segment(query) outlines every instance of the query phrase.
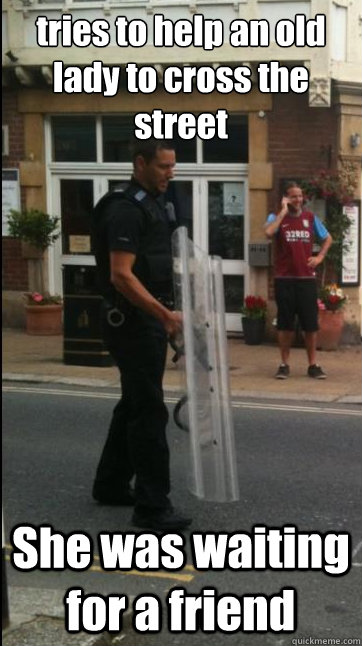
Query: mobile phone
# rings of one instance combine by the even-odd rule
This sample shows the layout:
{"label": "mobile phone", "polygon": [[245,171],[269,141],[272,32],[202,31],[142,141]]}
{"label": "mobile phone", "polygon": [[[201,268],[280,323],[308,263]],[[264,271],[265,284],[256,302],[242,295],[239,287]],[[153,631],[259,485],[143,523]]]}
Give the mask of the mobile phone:
{"label": "mobile phone", "polygon": [[294,213],[296,212],[296,208],[294,207],[290,201],[290,200],[289,196],[285,193],[283,196],[284,199],[285,197],[288,201],[287,206],[288,206],[288,210],[290,213]]}

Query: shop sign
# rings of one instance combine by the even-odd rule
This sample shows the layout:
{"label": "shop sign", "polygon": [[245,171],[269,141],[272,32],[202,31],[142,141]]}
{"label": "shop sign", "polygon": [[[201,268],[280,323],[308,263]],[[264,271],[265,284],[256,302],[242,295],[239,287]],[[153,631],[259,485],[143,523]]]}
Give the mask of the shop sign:
{"label": "shop sign", "polygon": [[360,283],[360,266],[361,262],[360,255],[360,201],[343,207],[343,212],[349,219],[351,224],[345,237],[345,240],[348,245],[348,247],[343,253],[342,284],[346,286],[358,286]]}

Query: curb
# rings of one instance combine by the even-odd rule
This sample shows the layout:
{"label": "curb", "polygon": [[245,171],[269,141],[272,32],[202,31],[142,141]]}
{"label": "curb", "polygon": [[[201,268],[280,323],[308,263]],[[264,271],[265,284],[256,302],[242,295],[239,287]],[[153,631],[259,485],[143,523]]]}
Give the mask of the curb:
{"label": "curb", "polygon": [[[238,400],[248,399],[277,400],[283,400],[303,402],[329,403],[333,403],[357,405],[362,404],[362,395],[319,395],[311,393],[307,393],[301,394],[300,392],[292,393],[271,391],[273,392],[264,391],[261,395],[261,391],[231,390],[231,398]],[[38,383],[69,385],[106,388],[119,388],[119,382],[107,380],[63,377],[51,375],[28,374],[14,373],[3,373],[2,378],[2,382],[15,382]],[[166,392],[178,394],[183,392],[183,388],[165,385],[164,388]]]}
{"label": "curb", "polygon": [[96,379],[76,378],[63,377],[51,375],[47,375],[14,373],[3,373],[2,377],[2,381],[36,383],[54,383],[66,385],[75,385],[95,387],[119,387],[119,381],[113,381]]}
{"label": "curb", "polygon": [[285,400],[297,402],[333,403],[356,404],[362,404],[362,395],[345,395],[341,396],[337,395],[318,395],[311,393],[305,393],[301,394],[300,392],[293,393],[279,392],[274,391],[272,392],[264,392],[261,395],[260,391],[244,391],[232,390],[231,395],[232,399],[237,399],[241,400],[246,398],[262,400]]}

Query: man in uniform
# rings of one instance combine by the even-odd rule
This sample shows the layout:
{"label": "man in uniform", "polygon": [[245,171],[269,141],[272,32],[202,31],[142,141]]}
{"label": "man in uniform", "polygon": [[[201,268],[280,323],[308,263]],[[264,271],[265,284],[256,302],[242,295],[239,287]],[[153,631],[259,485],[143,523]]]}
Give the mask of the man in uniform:
{"label": "man in uniform", "polygon": [[[295,182],[289,182],[278,213],[269,215],[264,230],[268,238],[275,238],[275,296],[278,312],[277,320],[278,338],[281,359],[281,363],[275,375],[276,379],[285,379],[290,375],[289,358],[295,327],[295,316],[298,315],[301,327],[305,334],[305,343],[308,360],[308,377],[325,380],[326,375],[316,361],[316,350],[318,323],[317,287],[315,269],[323,260],[332,242],[332,238],[323,224],[316,215],[303,209],[304,198],[301,187]],[[312,255],[313,243],[316,236],[322,242],[318,255]]]}
{"label": "man in uniform", "polygon": [[[93,488],[93,497],[102,504],[135,505],[132,521],[135,526],[165,531],[182,530],[192,521],[175,512],[170,501],[169,451],[166,436],[168,412],[163,399],[162,381],[165,367],[168,337],[174,337],[181,331],[182,323],[181,313],[172,311],[172,270],[171,235],[176,223],[171,203],[165,205],[164,194],[172,177],[176,161],[174,148],[165,141],[148,140],[135,142],[133,153],[133,177],[124,192],[113,192],[102,198],[96,207],[93,241],[102,294],[104,298],[104,336],[110,352],[120,370],[122,397],[114,410],[106,442],[98,466]],[[130,489],[130,482],[135,474],[135,490]]]}

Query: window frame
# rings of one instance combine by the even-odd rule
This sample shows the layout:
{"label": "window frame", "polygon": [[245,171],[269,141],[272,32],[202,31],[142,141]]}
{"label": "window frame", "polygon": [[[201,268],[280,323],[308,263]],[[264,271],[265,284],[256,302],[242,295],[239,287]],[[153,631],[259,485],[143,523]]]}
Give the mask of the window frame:
{"label": "window frame", "polygon": [[[128,162],[114,162],[104,161],[104,154],[103,119],[106,117],[116,117],[129,116],[131,113],[126,113],[112,114],[108,113],[96,114],[91,113],[79,114],[72,114],[56,113],[45,116],[45,128],[48,135],[49,148],[47,145],[47,152],[50,152],[48,163],[52,166],[61,164],[70,168],[72,164],[81,165],[85,164],[88,171],[93,163],[94,164],[110,167],[117,164],[117,168],[126,168],[131,164],[131,160]],[[55,160],[54,140],[53,135],[52,122],[53,118],[60,117],[67,118],[65,117],[73,118],[78,116],[83,117],[95,118],[95,144],[96,148],[94,161],[59,161]],[[224,168],[244,167],[248,165],[249,161],[249,154],[246,162],[226,162],[228,161],[212,162],[204,161],[204,142],[198,137],[196,137],[196,158],[194,162],[177,162],[178,168],[181,164],[184,167],[197,167],[202,166],[203,168],[212,167],[214,170],[219,167]],[[246,118],[246,126],[248,129],[248,115],[243,113],[232,113],[231,116]]]}

